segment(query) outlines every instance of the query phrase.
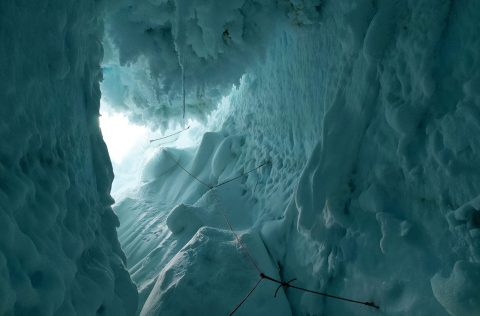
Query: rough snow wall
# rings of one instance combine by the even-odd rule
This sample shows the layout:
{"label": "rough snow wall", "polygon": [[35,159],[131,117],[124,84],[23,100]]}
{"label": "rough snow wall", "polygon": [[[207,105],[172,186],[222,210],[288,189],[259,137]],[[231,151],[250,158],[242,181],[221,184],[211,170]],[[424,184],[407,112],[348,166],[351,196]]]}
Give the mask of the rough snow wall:
{"label": "rough snow wall", "polygon": [[107,48],[104,62],[105,76],[102,89],[106,101],[116,108],[126,113],[135,121],[155,127],[165,128],[182,121],[183,110],[182,99],[182,83],[185,82],[187,117],[205,121],[206,115],[212,111],[221,97],[229,93],[233,84],[237,84],[249,65],[266,50],[264,45],[274,32],[276,22],[280,19],[288,19],[297,24],[307,24],[319,17],[315,9],[321,1],[317,0],[290,1],[286,0],[231,0],[227,1],[183,0],[140,1],[125,0],[112,2],[107,14],[105,44]]}
{"label": "rough snow wall", "polygon": [[[479,282],[479,185],[479,84],[480,70],[479,9],[477,1],[325,1],[313,11],[319,14],[312,25],[291,23],[289,19],[279,21],[265,43],[265,57],[245,67],[246,74],[230,97],[232,112],[220,131],[206,134],[197,151],[169,150],[171,154],[195,175],[210,184],[220,183],[269,159],[273,164],[211,193],[181,170],[160,149],[145,168],[141,189],[115,208],[123,219],[140,222],[140,226],[128,225],[120,228],[123,243],[136,264],[130,268],[145,300],[149,294],[143,313],[158,315],[187,296],[202,295],[204,301],[211,299],[202,282],[221,289],[225,270],[242,271],[245,257],[223,266],[213,246],[198,247],[199,253],[192,252],[192,245],[215,244],[211,239],[219,233],[201,226],[225,230],[224,223],[216,218],[223,208],[237,230],[251,237],[260,234],[267,250],[251,250],[262,268],[287,280],[297,278],[296,284],[334,294],[377,303],[384,315],[475,315],[480,313]],[[293,315],[372,315],[372,309],[288,289],[286,293]],[[229,301],[242,299],[257,274],[252,269],[222,295]],[[265,288],[252,296],[273,309],[285,299],[273,303]],[[217,268],[216,278],[204,275],[198,267],[204,263]],[[219,249],[224,249],[232,257],[239,254],[227,247],[229,238],[218,237]],[[193,312],[202,307],[202,301],[191,300],[186,309]],[[244,308],[239,313],[255,315],[258,302]],[[228,306],[219,307],[220,302],[215,307],[228,314]]]}
{"label": "rough snow wall", "polygon": [[98,118],[101,74],[100,65],[103,53],[100,41],[102,36],[102,9],[97,1],[6,1],[0,2],[0,99],[0,208],[0,315],[131,315],[136,307],[136,290],[124,268],[125,259],[118,242],[115,229],[118,221],[110,206],[113,202],[109,194],[113,174],[108,154],[99,129]]}
{"label": "rough snow wall", "polygon": [[[297,277],[300,283],[343,295],[377,301],[386,314],[432,314],[477,315],[480,311],[480,298],[475,284],[479,282],[479,215],[478,201],[473,199],[480,193],[479,152],[479,84],[480,66],[479,7],[476,1],[451,2],[447,1],[329,1],[322,8],[318,38],[320,49],[316,53],[326,59],[320,69],[327,77],[312,88],[322,90],[323,97],[315,102],[323,114],[317,126],[321,129],[313,151],[295,189],[294,202],[286,212],[287,220],[265,225],[263,232],[267,247],[278,261],[285,280]],[[299,314],[329,314],[344,315],[369,313],[368,309],[358,309],[354,306],[333,300],[322,300],[302,292],[289,291],[288,295],[294,311]],[[259,92],[252,100],[269,90],[263,80],[270,83],[272,76],[264,76],[254,86]],[[277,134],[267,133],[258,147],[264,147]],[[294,143],[313,144],[306,138],[294,137]],[[309,126],[309,117],[302,117],[302,126]],[[288,155],[281,155],[288,162]],[[254,120],[263,120],[257,115]]]}

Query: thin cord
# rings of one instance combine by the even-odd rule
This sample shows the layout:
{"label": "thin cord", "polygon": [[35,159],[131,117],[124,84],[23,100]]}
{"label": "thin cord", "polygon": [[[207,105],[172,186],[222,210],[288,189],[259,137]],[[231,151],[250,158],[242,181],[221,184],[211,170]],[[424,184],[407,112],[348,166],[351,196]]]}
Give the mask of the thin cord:
{"label": "thin cord", "polygon": [[216,188],[231,182],[240,178],[247,174],[248,174],[270,163],[271,162],[267,161],[262,164],[256,167],[255,168],[243,173],[240,175],[231,179],[225,181],[221,183],[214,186],[212,187],[215,188]]}
{"label": "thin cord", "polygon": [[261,272],[260,277],[271,281],[277,283],[286,288],[290,287],[296,289],[307,292],[336,299],[345,301],[358,304],[366,305],[374,308],[379,309],[379,306],[375,304],[372,302],[363,302],[347,298],[337,296],[317,291],[295,286],[289,283],[293,281],[285,282],[283,282],[275,279],[266,275],[262,273]]}
{"label": "thin cord", "polygon": [[[183,43],[183,47],[181,53],[179,50],[177,55],[178,57],[178,62],[180,66],[181,70],[181,75],[182,91],[182,95],[183,111],[182,120],[185,127],[186,102],[185,99],[185,54],[186,40],[184,40]],[[181,54],[181,59],[180,57]]]}
{"label": "thin cord", "polygon": [[[177,54],[177,58],[181,71],[181,80],[183,100],[183,110],[182,121],[184,126],[186,125],[185,122],[186,105],[185,98],[185,53],[186,41],[185,37],[183,41],[183,45],[178,44],[178,36],[175,42],[174,42]],[[183,29],[179,23],[178,26],[177,24],[178,29]],[[179,22],[182,19],[178,19]],[[179,47],[182,46],[182,48]],[[178,10],[177,13],[178,15]]]}
{"label": "thin cord", "polygon": [[183,52],[182,57],[182,68],[181,66],[182,72],[182,84],[183,102],[183,118],[182,116],[184,127],[185,125],[185,114],[186,110],[185,93],[185,75],[184,62],[184,58],[185,52]]}
{"label": "thin cord", "polygon": [[197,177],[195,176],[184,167],[173,157],[164,149],[164,152],[166,152],[168,157],[178,166],[189,175],[203,185],[208,188],[208,191],[213,189],[224,185],[240,178],[245,175],[250,173],[270,163],[271,162],[267,161],[251,170],[247,171],[236,177],[232,178],[214,186],[211,186],[201,180]]}
{"label": "thin cord", "polygon": [[178,57],[182,75],[182,81],[181,79],[182,84],[183,106],[183,116],[182,114],[183,129],[179,131],[169,135],[155,139],[150,140],[150,143],[167,138],[168,138],[181,133],[189,129],[190,127],[191,126],[184,127],[186,126],[185,119],[186,110],[185,93],[185,81],[184,60],[184,52],[182,55],[182,61],[180,64],[180,56],[179,59]]}
{"label": "thin cord", "polygon": [[166,141],[157,145],[159,145],[159,147],[165,146],[164,145],[176,142],[178,139],[178,138],[168,141]]}
{"label": "thin cord", "polygon": [[[258,273],[262,273],[260,269],[250,253],[247,248],[241,240],[238,235],[234,230],[223,209],[220,204],[220,202],[214,189],[213,194],[214,198],[216,199],[221,213],[231,232],[232,232],[241,248],[242,248]],[[207,187],[209,191],[219,186],[232,181],[238,178],[231,179],[214,187],[210,186],[191,173],[185,168],[175,159],[170,154],[165,148],[164,151],[171,160],[185,172],[200,183]],[[262,166],[260,166],[250,171],[249,172],[253,171],[257,169]],[[265,165],[266,163],[262,164]]]}
{"label": "thin cord", "polygon": [[216,190],[213,190],[213,195],[217,202],[217,204],[224,219],[230,230],[235,237],[239,245],[247,256],[249,260],[260,275],[261,274],[263,273],[255,261],[253,257],[246,246],[241,240],[237,233],[234,230],[225,212],[220,204],[220,201],[215,193],[216,193]]}
{"label": "thin cord", "polygon": [[239,245],[247,256],[254,267],[260,275],[260,279],[254,287],[229,315],[233,315],[243,303],[244,303],[257,287],[264,278],[280,285],[275,293],[275,297],[280,287],[288,288],[290,287],[299,290],[327,297],[349,302],[369,306],[377,309],[381,308],[373,302],[364,302],[317,291],[295,286],[290,284],[293,280],[286,282],[281,281],[268,276],[262,272],[247,248],[233,228],[225,212],[222,207],[214,189],[220,186],[235,180],[246,174],[252,172],[265,165],[270,163],[268,161],[257,167],[239,176],[221,183],[215,186],[211,186],[199,179],[187,170],[164,149],[164,151],[171,160],[185,172],[204,186],[208,188],[208,191],[213,190],[213,195],[216,200],[222,215],[228,227],[235,237]]}
{"label": "thin cord", "polygon": [[183,167],[174,157],[170,156],[170,153],[165,149],[163,149],[163,150],[171,160],[175,162],[175,164],[179,167],[189,175],[200,183],[202,184],[210,190],[212,189],[212,187],[195,176]]}
{"label": "thin cord", "polygon": [[[214,190],[213,195],[217,202],[218,206],[219,204],[220,211],[231,232],[232,232],[240,246],[244,251],[258,273],[261,274],[262,272],[245,245],[241,240],[238,235],[234,230],[223,209],[220,204],[219,200],[216,195]],[[212,190],[220,186],[237,179],[242,176],[259,168],[269,163],[268,161],[257,167],[239,176],[232,179],[228,180],[213,187],[204,182],[190,172],[185,168],[175,159],[170,154],[166,149],[163,149],[167,156],[179,167],[185,172],[193,178],[203,185],[208,188],[208,191]]]}
{"label": "thin cord", "polygon": [[190,127],[191,126],[187,126],[187,127],[179,131],[169,135],[162,137],[150,140],[150,143],[160,140],[165,139],[170,137],[181,133],[189,129]]}
{"label": "thin cord", "polygon": [[261,282],[263,279],[261,278],[260,277],[255,285],[249,292],[242,300],[229,314],[229,316],[233,315],[245,302],[249,297],[255,290]]}

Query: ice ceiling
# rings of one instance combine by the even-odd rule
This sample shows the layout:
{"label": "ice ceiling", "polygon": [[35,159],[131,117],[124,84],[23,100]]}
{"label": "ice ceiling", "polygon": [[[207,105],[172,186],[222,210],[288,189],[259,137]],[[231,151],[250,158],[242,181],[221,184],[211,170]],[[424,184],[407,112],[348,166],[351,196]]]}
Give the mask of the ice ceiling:
{"label": "ice ceiling", "polygon": [[[256,275],[246,272],[218,214],[223,210],[253,249],[261,267],[285,280],[297,278],[299,283],[309,287],[376,301],[387,315],[430,314],[473,315],[480,307],[474,284],[478,278],[477,221],[479,174],[467,172],[478,163],[478,141],[469,131],[480,129],[471,117],[476,117],[478,62],[478,36],[472,14],[479,7],[472,1],[464,5],[431,1],[176,1],[121,2],[107,14],[106,26],[103,92],[106,101],[136,122],[154,128],[174,130],[186,124],[182,120],[182,75],[185,79],[187,118],[206,123],[222,96],[229,95],[229,109],[202,138],[198,147],[181,149],[154,149],[143,165],[138,188],[114,208],[125,225],[119,228],[119,238],[129,260],[129,270],[139,289],[141,315],[206,313],[204,300],[213,314],[222,314],[244,296]],[[271,289],[265,284],[242,311],[249,315],[267,313],[309,315],[324,314],[347,315],[370,315],[370,311],[286,290],[276,302],[266,298]],[[224,181],[269,160],[273,165],[243,177],[237,184],[209,193],[190,176],[175,166],[177,162],[210,185]],[[229,277],[239,286],[222,288]],[[212,284],[210,293],[203,293],[204,284]],[[221,259],[225,255],[235,259],[226,264]]]}
{"label": "ice ceiling", "polygon": [[128,115],[133,121],[153,127],[167,128],[181,122],[182,113],[182,75],[184,75],[188,118],[205,121],[207,115],[215,108],[221,97],[229,94],[233,84],[238,84],[247,67],[263,55],[278,21],[288,19],[299,25],[312,23],[318,16],[319,0],[291,2],[284,0],[263,0],[259,1],[243,0],[219,1],[211,0],[165,0],[157,1],[143,0],[141,1],[120,1],[107,10],[104,44],[105,54],[104,58],[102,90],[105,101]]}

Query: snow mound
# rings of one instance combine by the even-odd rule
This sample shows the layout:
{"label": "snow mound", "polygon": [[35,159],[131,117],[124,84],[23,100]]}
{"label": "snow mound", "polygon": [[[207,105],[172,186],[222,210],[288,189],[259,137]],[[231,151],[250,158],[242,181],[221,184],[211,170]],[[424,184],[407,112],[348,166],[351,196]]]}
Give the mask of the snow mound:
{"label": "snow mound", "polygon": [[[226,315],[236,307],[259,279],[259,275],[248,260],[231,232],[206,227],[200,229],[193,237],[175,256],[160,273],[153,289],[144,306],[140,315],[146,316],[161,315]],[[290,315],[290,309],[284,293],[280,291],[276,298],[272,297],[277,285],[264,280],[246,302],[238,310],[237,315]],[[250,234],[240,236],[249,250],[267,273],[277,276],[261,240],[255,235]]]}
{"label": "snow mound", "polygon": [[204,226],[204,222],[202,221],[201,216],[197,215],[200,210],[200,208],[191,207],[183,205],[179,205],[171,211],[167,218],[166,223],[168,227],[173,234],[177,235],[183,232],[186,233],[193,232],[195,233],[200,227]]}
{"label": "snow mound", "polygon": [[476,315],[480,313],[480,293],[477,288],[480,283],[480,196],[447,214],[450,229],[467,247],[462,250],[466,252],[465,259],[456,261],[453,266],[449,275],[446,277],[440,272],[434,275],[431,281],[432,290],[437,300],[453,315]]}
{"label": "snow mound", "polygon": [[477,290],[480,283],[480,263],[474,263],[463,261],[457,261],[449,276],[445,278],[438,274],[433,277],[431,281],[433,292],[436,298],[445,308],[451,315],[460,315],[471,316],[480,314],[480,292]]}

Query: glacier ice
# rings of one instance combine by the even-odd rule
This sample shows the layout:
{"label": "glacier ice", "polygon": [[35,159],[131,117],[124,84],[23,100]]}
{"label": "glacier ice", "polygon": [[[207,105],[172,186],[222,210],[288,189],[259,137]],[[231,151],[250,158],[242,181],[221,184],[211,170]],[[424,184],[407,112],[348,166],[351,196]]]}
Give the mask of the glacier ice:
{"label": "glacier ice", "polygon": [[[273,163],[216,190],[215,199],[207,188],[180,169],[161,149],[155,151],[145,168],[138,189],[115,207],[122,221],[142,217],[139,228],[128,225],[119,229],[120,240],[125,249],[144,249],[130,267],[134,281],[139,285],[142,314],[181,313],[170,308],[176,294],[165,289],[176,284],[183,287],[182,281],[165,277],[169,274],[186,275],[192,269],[190,259],[182,259],[208,229],[229,230],[220,213],[224,211],[236,231],[259,235],[269,255],[261,264],[274,264],[283,280],[297,278],[297,284],[339,295],[377,303],[385,315],[458,315],[478,313],[478,296],[475,290],[478,261],[478,228],[476,199],[480,184],[476,167],[478,160],[478,82],[479,68],[478,4],[474,1],[459,3],[427,1],[325,1],[306,11],[317,14],[299,24],[290,18],[295,10],[282,11],[275,20],[253,58],[241,68],[239,82],[224,77],[224,82],[236,84],[228,99],[230,112],[216,119],[216,128],[204,136],[198,147],[186,149],[167,149],[189,172],[210,185],[216,185],[268,160]],[[288,289],[285,293],[293,315],[371,315],[373,310]],[[236,289],[223,293],[222,300],[242,300]],[[205,276],[198,276],[183,293],[194,291]],[[237,312],[252,315],[262,313],[253,306]],[[193,300],[191,308],[204,308]],[[263,300],[270,303],[272,296],[264,295]],[[225,305],[218,314],[229,313]],[[251,269],[248,279],[257,273]],[[198,8],[192,1],[191,10]]]}
{"label": "glacier ice", "polygon": [[102,6],[96,1],[7,1],[0,2],[0,83],[0,245],[0,315],[133,315],[137,305],[137,291],[125,268],[125,257],[120,247],[115,230],[119,223],[111,208],[110,190],[113,174],[110,159],[98,125],[102,51]]}
{"label": "glacier ice", "polygon": [[284,16],[289,15],[288,19],[300,24],[308,24],[318,18],[317,7],[322,0],[281,1],[269,0],[232,0],[221,2],[209,0],[175,0],[157,1],[143,0],[139,1],[125,0],[111,5],[105,18],[105,76],[102,87],[105,99],[116,108],[128,113],[132,120],[149,126],[166,128],[181,122],[182,70],[185,76],[186,99],[189,110],[189,117],[205,122],[207,114],[213,110],[216,104],[231,88],[232,84],[238,84],[239,80],[253,60],[264,52],[268,38],[273,35],[276,21]]}
{"label": "glacier ice", "polygon": [[[440,0],[243,0],[221,1],[208,0],[0,1],[0,136],[0,315],[136,315],[229,314],[257,283],[257,287],[235,313],[242,315],[374,315],[476,315],[480,313],[479,280],[480,250],[479,154],[480,142],[480,4],[475,0],[454,1]],[[112,190],[113,167],[99,127],[100,98],[135,123],[150,127],[152,139],[191,123],[193,127],[169,144],[149,143],[147,138],[139,140],[124,161],[112,161],[118,179]],[[259,277],[259,270],[273,277],[304,287],[358,300],[376,302],[380,310],[280,287]],[[186,88],[187,118],[182,120],[182,88]]]}

